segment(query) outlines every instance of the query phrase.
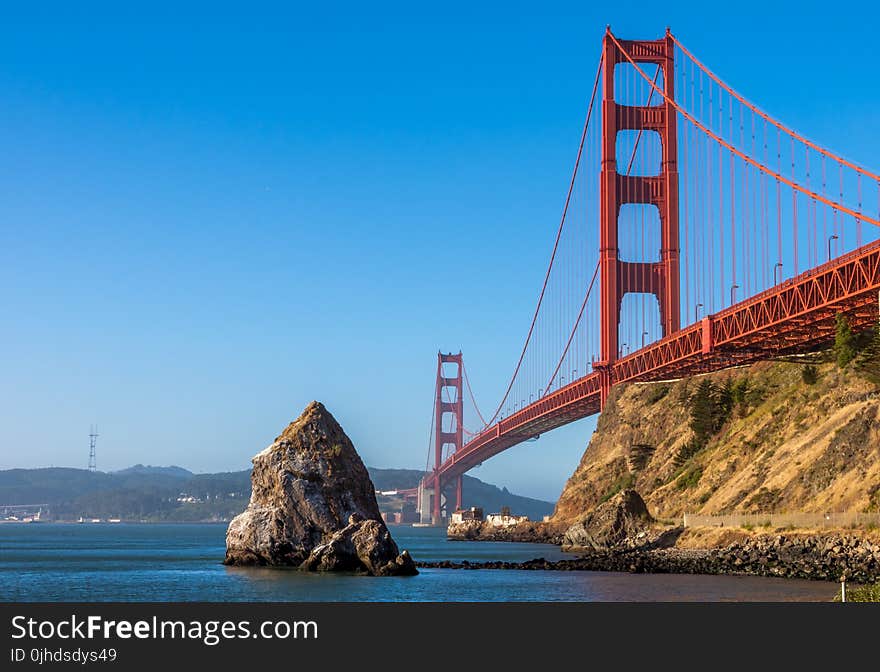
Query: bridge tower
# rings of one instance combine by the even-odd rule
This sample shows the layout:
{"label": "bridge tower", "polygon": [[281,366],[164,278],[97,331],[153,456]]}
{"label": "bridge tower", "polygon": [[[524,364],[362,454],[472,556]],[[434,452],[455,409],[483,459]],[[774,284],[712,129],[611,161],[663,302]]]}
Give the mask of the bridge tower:
{"label": "bridge tower", "polygon": [[[638,106],[618,104],[615,98],[615,65],[629,62],[612,40],[609,27],[603,42],[604,69],[602,83],[603,103],[600,226],[601,310],[601,356],[595,367],[602,376],[601,404],[603,408],[613,382],[611,372],[619,353],[619,327],[622,298],[628,292],[653,294],[658,300],[662,333],[666,336],[680,329],[679,237],[676,114],[674,107],[665,99],[657,106]],[[661,248],[657,262],[630,262],[619,259],[618,222],[621,206],[628,203],[652,205],[659,211]],[[659,134],[662,151],[660,173],[656,175],[628,175],[619,171],[616,154],[617,132],[626,130],[652,132]],[[674,42],[668,28],[665,38],[654,41],[618,40],[636,64],[656,64],[662,71],[662,89],[670,100],[674,100]]]}
{"label": "bridge tower", "polygon": [[[463,445],[463,357],[461,351],[457,354],[438,352],[438,357],[435,392],[434,471],[422,481],[419,499],[419,507],[424,522],[429,510],[432,524],[439,525],[442,521],[442,486],[440,472],[444,451],[448,446],[451,452],[458,451]],[[456,509],[461,508],[462,488],[462,477],[458,476],[455,481]],[[425,487],[431,482],[431,487]],[[453,371],[448,370],[454,367]]]}

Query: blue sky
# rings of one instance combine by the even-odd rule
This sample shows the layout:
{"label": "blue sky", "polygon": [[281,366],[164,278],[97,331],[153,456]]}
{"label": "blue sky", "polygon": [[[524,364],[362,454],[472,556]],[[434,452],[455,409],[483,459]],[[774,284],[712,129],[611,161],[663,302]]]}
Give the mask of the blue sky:
{"label": "blue sky", "polygon": [[[152,2],[4,8],[0,14],[0,425],[0,467],[87,466],[89,423],[99,422],[98,465],[106,471],[140,463],[177,464],[198,471],[242,470],[312,398],[322,400],[344,425],[367,464],[384,468],[425,466],[436,350],[462,350],[481,406],[495,407],[521,347],[560,213],[606,23],[621,37],[658,38],[667,26],[705,63],[760,106],[809,137],[868,167],[880,168],[877,9],[865,6],[798,3],[796,11],[765,2],[730,5],[639,3],[445,3],[441,5],[337,3],[250,3],[243,7]],[[526,495],[554,499],[582,454],[595,422],[587,419],[492,459],[472,474]]]}

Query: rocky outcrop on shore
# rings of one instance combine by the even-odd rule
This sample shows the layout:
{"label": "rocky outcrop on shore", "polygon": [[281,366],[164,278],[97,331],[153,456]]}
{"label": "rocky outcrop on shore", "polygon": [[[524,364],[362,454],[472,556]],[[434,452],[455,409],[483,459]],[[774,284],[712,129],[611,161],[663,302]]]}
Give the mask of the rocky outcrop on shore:
{"label": "rocky outcrop on shore", "polygon": [[[577,553],[578,557],[553,562],[540,558],[519,563],[502,561],[419,563],[419,567],[458,569],[508,569],[574,571],[579,570],[645,573],[730,574],[837,581],[843,575],[855,583],[871,583],[880,580],[880,540],[874,535],[858,536],[854,533],[830,532],[776,534],[706,528],[669,527],[659,523],[652,518],[643,500],[635,490],[624,489],[583,516],[560,535],[558,524],[543,523],[545,529],[555,529],[565,551]],[[455,526],[463,539],[497,540],[504,533],[511,534],[516,528],[498,528],[490,535],[483,532],[488,524],[470,521]],[[502,540],[539,541],[533,529],[519,529],[516,539],[504,538]]]}
{"label": "rocky outcrop on shore", "polygon": [[447,539],[459,541],[489,541],[561,544],[565,527],[544,522],[526,521],[505,527],[496,526],[484,521],[467,520],[460,523],[450,523],[447,529]]}
{"label": "rocky outcrop on shore", "polygon": [[322,404],[313,401],[296,421],[291,423],[271,445],[253,458],[252,495],[247,509],[231,521],[227,531],[225,565],[248,565],[292,566],[311,571],[353,571],[376,575],[404,575],[418,573],[408,552],[400,552],[381,517],[370,477],[352,443],[336,420]]}
{"label": "rocky outcrop on shore", "polygon": [[567,529],[562,542],[562,550],[581,549],[600,549],[613,547],[628,539],[646,538],[648,526],[654,521],[639,493],[631,489],[624,489],[605,502],[600,504]]}
{"label": "rocky outcrop on shore", "polygon": [[504,569],[569,571],[582,570],[645,573],[730,574],[836,581],[844,574],[848,581],[866,584],[880,581],[880,544],[852,535],[811,534],[795,536],[781,535],[764,535],[716,549],[661,548],[597,549],[586,551],[581,557],[553,562],[540,558],[520,563],[505,562],[461,563],[450,562],[418,563],[419,567],[462,569]]}
{"label": "rocky outcrop on shore", "polygon": [[456,523],[450,523],[447,529],[447,537],[452,540],[465,541],[494,541],[553,544],[562,546],[563,550],[573,552],[590,549],[621,547],[652,547],[673,545],[678,531],[668,530],[656,525],[640,495],[635,490],[627,489],[618,493],[592,511],[584,515],[573,525],[553,521],[543,522],[525,521],[509,526],[499,526],[483,520],[467,520]]}

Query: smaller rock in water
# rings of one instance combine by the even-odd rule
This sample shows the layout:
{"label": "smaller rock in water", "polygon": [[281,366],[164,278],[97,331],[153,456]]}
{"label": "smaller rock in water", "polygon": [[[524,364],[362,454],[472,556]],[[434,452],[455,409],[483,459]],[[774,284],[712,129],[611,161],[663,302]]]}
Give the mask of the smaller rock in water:
{"label": "smaller rock in water", "polygon": [[247,509],[231,521],[227,531],[225,564],[294,566],[311,571],[357,571],[379,576],[418,574],[408,551],[400,552],[381,517],[371,479],[352,443],[333,416],[318,402],[312,402],[298,419],[289,425],[273,444],[253,458],[252,495]]}
{"label": "smaller rock in water", "polygon": [[[312,571],[365,570],[371,574],[379,576],[413,573],[407,570],[413,563],[407,550],[396,556],[396,545],[382,521],[362,519],[358,514],[352,514],[346,527],[333,534],[328,541],[313,549],[308,558],[302,563],[301,568]],[[395,551],[389,553],[388,549],[393,544]]]}

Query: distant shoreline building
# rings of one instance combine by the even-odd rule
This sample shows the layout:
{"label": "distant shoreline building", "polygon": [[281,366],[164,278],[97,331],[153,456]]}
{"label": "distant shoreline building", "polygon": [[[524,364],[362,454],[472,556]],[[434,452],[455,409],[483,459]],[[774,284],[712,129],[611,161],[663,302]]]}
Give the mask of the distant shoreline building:
{"label": "distant shoreline building", "polygon": [[471,521],[483,521],[483,509],[480,507],[469,507],[471,508],[458,510],[452,513],[451,520],[453,524]]}

